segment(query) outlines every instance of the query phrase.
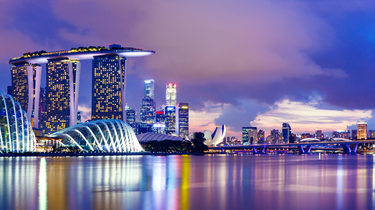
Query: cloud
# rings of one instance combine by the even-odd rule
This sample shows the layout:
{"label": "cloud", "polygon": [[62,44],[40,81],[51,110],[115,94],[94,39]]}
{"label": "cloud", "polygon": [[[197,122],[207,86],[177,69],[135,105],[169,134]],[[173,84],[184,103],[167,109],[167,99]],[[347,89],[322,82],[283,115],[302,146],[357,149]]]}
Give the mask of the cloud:
{"label": "cloud", "polygon": [[345,130],[348,125],[352,125],[359,121],[371,119],[372,110],[341,110],[321,109],[317,108],[319,101],[313,100],[307,103],[292,101],[285,99],[274,104],[268,112],[258,115],[250,124],[259,128],[257,129],[264,129],[269,132],[272,129],[281,129],[282,122],[288,122],[291,126],[293,132],[312,132],[316,129],[320,129],[324,131],[341,130]]}

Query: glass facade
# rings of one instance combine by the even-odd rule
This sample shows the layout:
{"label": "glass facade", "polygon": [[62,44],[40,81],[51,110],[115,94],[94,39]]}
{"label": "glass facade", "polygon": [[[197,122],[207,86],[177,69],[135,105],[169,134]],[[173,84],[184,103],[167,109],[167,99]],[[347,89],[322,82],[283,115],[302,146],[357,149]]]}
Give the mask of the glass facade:
{"label": "glass facade", "polygon": [[62,139],[62,145],[66,147],[71,149],[76,148],[82,151],[97,151],[120,152],[142,152],[143,148],[141,147],[135,134],[132,128],[127,124],[121,120],[106,119],[108,120],[100,120],[87,122],[75,125],[49,135],[49,137],[58,137]]}
{"label": "glass facade", "polygon": [[177,134],[181,137],[185,139],[188,138],[189,134],[189,104],[187,103],[179,103],[177,106],[176,118]]}
{"label": "glass facade", "polygon": [[155,122],[156,120],[156,103],[150,98],[143,98],[141,103],[140,110],[140,122],[143,123],[147,124],[152,126]]}
{"label": "glass facade", "polygon": [[154,80],[152,79],[148,80],[145,80],[144,83],[144,98],[147,98],[154,99]]}
{"label": "glass facade", "polygon": [[[47,69],[46,104],[46,116],[44,121],[43,130],[44,134],[50,134],[57,131],[64,129],[70,126],[70,108],[71,104],[70,95],[70,91],[76,91],[76,69],[78,61],[74,61],[68,60],[62,59],[64,60],[50,60],[47,64]],[[69,69],[68,67],[70,61],[72,64],[73,74],[73,78],[69,78]],[[70,90],[70,80],[73,79],[73,90]]]}
{"label": "glass facade", "polygon": [[121,81],[121,76],[119,72],[122,72],[122,79],[124,80],[124,71],[120,71],[120,65],[122,65],[121,68],[124,69],[125,61],[124,59],[117,55],[108,55],[104,56],[97,56],[93,58],[92,65],[92,120],[107,119],[116,119],[123,120],[122,109],[121,84],[125,81]]}
{"label": "glass facade", "polygon": [[135,133],[136,131],[136,126],[137,128],[136,119],[136,112],[135,110],[128,107],[126,109],[126,123],[130,125],[133,129]]}
{"label": "glass facade", "polygon": [[289,124],[287,123],[283,123],[282,126],[282,135],[284,142],[284,143],[288,143],[289,141],[289,137],[291,134],[291,128]]}
{"label": "glass facade", "polygon": [[21,107],[19,103],[14,101],[13,97],[9,95],[4,95],[0,90],[0,152],[26,152],[35,151],[36,147],[36,142],[34,133],[30,122],[25,111]]}
{"label": "glass facade", "polygon": [[257,127],[243,127],[242,130],[242,141],[244,145],[252,144],[257,143]]}
{"label": "glass facade", "polygon": [[165,109],[165,119],[166,133],[167,135],[171,135],[176,134],[176,106],[166,106]]}

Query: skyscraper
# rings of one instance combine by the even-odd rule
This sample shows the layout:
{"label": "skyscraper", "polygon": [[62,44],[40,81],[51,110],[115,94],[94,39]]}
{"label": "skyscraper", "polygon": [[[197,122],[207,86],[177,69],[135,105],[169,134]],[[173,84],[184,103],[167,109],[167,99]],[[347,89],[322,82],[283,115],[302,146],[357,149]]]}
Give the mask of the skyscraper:
{"label": "skyscraper", "polygon": [[325,137],[324,136],[322,132],[322,130],[316,130],[315,133],[315,138],[321,140]]}
{"label": "skyscraper", "polygon": [[55,132],[76,124],[77,116],[79,84],[76,83],[79,81],[80,69],[80,65],[79,61],[70,60],[64,59],[60,59],[56,60],[49,60],[47,64],[47,72],[46,103],[46,116],[43,128],[44,135]]}
{"label": "skyscraper", "polygon": [[357,125],[357,138],[358,140],[362,140],[367,139],[367,123],[365,122],[358,122]]}
{"label": "skyscraper", "polygon": [[257,143],[257,127],[242,127],[242,141],[244,145],[252,144]]}
{"label": "skyscraper", "polygon": [[175,134],[176,134],[176,106],[166,106],[165,109],[165,116],[166,134],[170,135]]}
{"label": "skyscraper", "polygon": [[130,108],[131,107],[126,106],[126,123],[130,125],[133,129],[135,132],[136,130],[136,125],[137,127],[136,120],[136,114],[135,110]]}
{"label": "skyscraper", "polygon": [[[103,56],[95,56],[92,62],[92,72],[93,70],[92,79],[92,120],[107,119],[118,119],[123,120],[122,98],[121,89],[121,85],[124,81],[124,71],[120,71],[120,67],[124,70],[125,59],[117,55],[107,55]],[[119,72],[122,72],[122,76],[121,76]]]}
{"label": "skyscraper", "polygon": [[287,123],[283,123],[282,126],[282,135],[284,142],[284,143],[288,143],[289,141],[289,137],[291,134],[291,128],[289,124]]}
{"label": "skyscraper", "polygon": [[262,143],[261,144],[265,143],[265,131],[261,129],[258,131],[257,137],[258,139],[258,143]]}
{"label": "skyscraper", "polygon": [[144,80],[144,98],[147,98],[154,99],[154,80],[152,79],[148,80]]}
{"label": "skyscraper", "polygon": [[189,104],[187,103],[179,103],[176,107],[176,127],[177,135],[183,138],[188,138],[189,130]]}
{"label": "skyscraper", "polygon": [[271,138],[272,142],[270,143],[280,143],[280,139],[281,137],[280,133],[277,129],[273,129],[272,131],[271,129]]}
{"label": "skyscraper", "polygon": [[168,83],[166,86],[166,106],[176,106],[177,102],[176,97],[177,99],[176,90],[176,84]]}
{"label": "skyscraper", "polygon": [[41,78],[41,73],[42,69],[40,65],[30,65],[26,63],[12,65],[11,71],[12,81],[12,95],[15,101],[19,101],[21,108],[27,112],[28,119],[32,122],[33,127],[38,128],[39,126],[39,93]]}
{"label": "skyscraper", "polygon": [[156,103],[150,98],[143,98],[141,103],[140,110],[140,119],[141,123],[145,123],[151,126],[155,123],[156,119]]}

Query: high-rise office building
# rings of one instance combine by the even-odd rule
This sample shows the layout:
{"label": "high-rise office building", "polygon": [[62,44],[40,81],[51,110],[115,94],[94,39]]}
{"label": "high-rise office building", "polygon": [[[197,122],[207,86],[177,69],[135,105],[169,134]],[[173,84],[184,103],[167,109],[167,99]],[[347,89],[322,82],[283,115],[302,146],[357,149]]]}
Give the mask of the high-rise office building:
{"label": "high-rise office building", "polygon": [[166,106],[176,106],[177,104],[176,86],[176,85],[177,84],[168,83],[166,86]]}
{"label": "high-rise office building", "polygon": [[352,130],[351,140],[352,139],[353,140],[357,140],[357,130]]}
{"label": "high-rise office building", "polygon": [[156,111],[156,122],[153,127],[153,131],[156,133],[166,134],[164,133],[166,133],[166,129],[165,120],[166,118],[164,110],[160,110],[162,111]]}
{"label": "high-rise office building", "polygon": [[179,103],[176,107],[176,127],[177,135],[185,139],[188,138],[189,130],[189,104],[187,103]]}
{"label": "high-rise office building", "polygon": [[150,98],[143,98],[141,103],[140,110],[140,121],[141,123],[145,123],[152,126],[155,123],[156,119],[156,103]]}
{"label": "high-rise office building", "polygon": [[284,142],[284,143],[288,143],[289,141],[289,137],[291,134],[291,128],[289,124],[287,123],[283,123],[282,126],[282,135]]}
{"label": "high-rise office building", "polygon": [[28,118],[32,123],[33,127],[38,128],[39,126],[39,93],[41,78],[41,73],[42,69],[40,65],[32,65],[25,63],[13,65],[12,66],[11,70],[12,82],[11,90],[14,100],[20,103],[22,109],[26,111]]}
{"label": "high-rise office building", "polygon": [[[117,55],[107,55],[103,56],[95,56],[92,62],[92,115],[91,120],[110,119],[115,119],[124,120],[123,117],[122,102],[121,85],[124,81],[124,71],[120,71],[120,67],[124,69],[125,62],[124,58]],[[123,72],[121,76],[119,72]]]}
{"label": "high-rise office building", "polygon": [[176,106],[166,106],[165,109],[165,118],[166,134],[171,135],[176,134]]}
{"label": "high-rise office building", "polygon": [[46,88],[40,88],[40,94],[39,111],[39,128],[42,128],[42,125],[45,119],[46,115]]}
{"label": "high-rise office building", "polygon": [[277,129],[273,129],[272,131],[271,129],[271,140],[272,142],[270,143],[280,143],[281,139],[281,137],[280,133]]}
{"label": "high-rise office building", "polygon": [[262,144],[265,143],[265,131],[261,129],[258,131],[257,139],[258,137],[258,143]]}
{"label": "high-rise office building", "polygon": [[63,59],[57,60],[49,60],[47,64],[47,69],[46,104],[46,115],[43,127],[43,131],[45,135],[47,135],[74,125],[76,124],[77,118],[78,100],[79,84],[77,84],[79,80],[80,70],[80,65],[79,61]]}
{"label": "high-rise office building", "polygon": [[365,122],[358,122],[357,125],[357,138],[358,140],[362,140],[367,139],[367,123]]}
{"label": "high-rise office building", "polygon": [[126,106],[126,123],[130,125],[133,129],[135,132],[136,130],[136,125],[137,127],[136,120],[136,112],[135,110],[130,108],[131,107]]}
{"label": "high-rise office building", "polygon": [[81,112],[77,112],[77,124],[80,124],[81,122]]}
{"label": "high-rise office building", "polygon": [[245,145],[257,143],[257,127],[242,127],[242,143]]}
{"label": "high-rise office building", "polygon": [[144,98],[147,98],[154,99],[154,80],[152,79],[148,80],[144,80]]}

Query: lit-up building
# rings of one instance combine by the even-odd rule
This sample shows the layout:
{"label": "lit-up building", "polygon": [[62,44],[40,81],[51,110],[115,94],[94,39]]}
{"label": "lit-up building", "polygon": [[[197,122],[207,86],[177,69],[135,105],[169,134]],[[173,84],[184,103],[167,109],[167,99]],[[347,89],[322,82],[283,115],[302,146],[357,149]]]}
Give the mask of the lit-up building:
{"label": "lit-up building", "polygon": [[368,130],[368,139],[375,139],[375,130]]}
{"label": "lit-up building", "polygon": [[258,131],[257,137],[258,139],[258,143],[262,144],[265,143],[265,131],[261,129]]}
{"label": "lit-up building", "polygon": [[189,132],[189,104],[187,103],[179,103],[176,107],[176,127],[177,135],[185,139],[188,138]]}
{"label": "lit-up building", "polygon": [[177,99],[176,88],[176,84],[168,83],[166,86],[166,106],[176,106],[177,104]]}
{"label": "lit-up building", "polygon": [[[33,125],[33,127],[38,128],[39,126],[39,92],[41,80],[41,74],[42,70],[41,66],[37,65],[38,64],[31,65],[27,63],[23,62],[24,63],[19,63],[12,65],[11,71],[12,81],[12,95],[15,101],[19,102],[23,110],[27,110],[28,119],[30,119]],[[37,103],[34,102],[37,101]]]}
{"label": "lit-up building", "polygon": [[156,103],[150,98],[143,98],[141,103],[140,110],[140,119],[141,123],[146,123],[144,124],[152,125],[155,123],[156,119]]}
{"label": "lit-up building", "polygon": [[40,88],[40,94],[39,111],[39,116],[40,114],[39,120],[40,118],[39,123],[39,129],[42,128],[42,123],[44,122],[46,115],[46,97],[47,99],[46,94],[46,88]]}
{"label": "lit-up building", "polygon": [[315,138],[321,140],[325,139],[324,138],[324,133],[323,135],[322,130],[316,130],[315,133]]}
{"label": "lit-up building", "polygon": [[78,147],[82,151],[98,151],[121,152],[142,152],[143,150],[139,143],[137,138],[133,130],[129,125],[124,122],[120,120],[106,119],[108,120],[100,120],[87,122],[75,125],[64,129],[49,135],[49,137],[56,137],[61,138],[61,144],[68,149]]}
{"label": "lit-up building", "polygon": [[358,140],[362,140],[367,139],[367,123],[365,122],[358,122],[357,125],[357,138]]}
{"label": "lit-up building", "polygon": [[257,139],[257,127],[242,127],[242,141],[244,145],[255,144],[256,144],[258,140]]}
{"label": "lit-up building", "polygon": [[26,112],[22,109],[20,104],[14,100],[11,95],[5,95],[0,91],[0,141],[0,153],[5,152],[16,152],[18,153],[35,151],[36,145],[35,135],[32,128],[31,123],[28,119]]}
{"label": "lit-up building", "polygon": [[271,139],[270,137],[271,142],[268,143],[281,143],[281,137],[280,133],[277,129],[273,129],[272,131],[271,129]]}
{"label": "lit-up building", "polygon": [[81,121],[81,112],[77,112],[77,124],[83,123]]}
{"label": "lit-up building", "polygon": [[176,106],[166,106],[165,109],[165,117],[166,133],[167,135],[171,135],[176,134]]}
{"label": "lit-up building", "polygon": [[130,125],[133,129],[135,133],[136,131],[136,125],[137,127],[136,120],[136,112],[135,110],[130,108],[131,107],[126,106],[126,123]]}
{"label": "lit-up building", "polygon": [[[104,83],[103,91],[117,89],[106,84],[120,84],[120,93],[121,103],[117,104],[120,108],[122,115],[122,120],[126,119],[125,107],[127,72],[127,57],[138,57],[152,55],[156,51],[151,51],[128,47],[121,47],[121,45],[113,44],[109,48],[101,47],[85,47],[73,48],[66,50],[51,52],[44,51],[25,53],[19,57],[11,58],[8,63],[12,65],[12,72],[14,67],[19,68],[21,73],[15,73],[24,78],[26,73],[28,85],[25,85],[24,80],[19,84],[29,87],[27,92],[34,90],[35,101],[40,101],[39,97],[41,70],[40,64],[46,64],[47,69],[46,106],[46,115],[43,126],[44,135],[77,124],[77,118],[78,98],[80,79],[80,60],[90,60],[103,58],[101,67],[98,65],[97,71],[93,76],[93,86],[100,88],[100,84],[94,78],[104,78],[107,72],[109,75],[111,69],[115,71],[115,76],[107,75],[110,77],[100,82]],[[105,97],[103,101],[111,101],[117,93],[111,92],[105,92],[110,94],[105,95],[98,90],[97,98],[93,98],[93,102],[97,105],[99,110],[105,109],[105,105],[99,102],[101,96]],[[35,103],[35,107],[31,106],[27,106],[27,114],[31,118],[33,111],[35,116],[34,127],[38,127],[39,109],[38,107],[39,103]],[[118,58],[117,68],[106,64],[105,58],[109,58],[114,57]],[[27,105],[34,104],[32,94],[29,94]],[[32,73],[35,68],[35,80],[31,77]],[[25,93],[25,86],[18,92]],[[61,95],[60,102],[55,98]],[[112,110],[108,109],[109,112],[118,110]],[[121,78],[117,81],[118,76]],[[93,69],[95,70],[94,64]]]}
{"label": "lit-up building", "polygon": [[[110,119],[116,119],[123,120],[122,105],[122,101],[121,86],[124,82],[124,71],[120,71],[120,69],[124,69],[125,59],[115,54],[116,55],[95,56],[92,62],[92,113],[91,120]],[[119,72],[123,72],[121,76]]]}
{"label": "lit-up building", "polygon": [[301,140],[305,139],[309,138],[307,139],[314,138],[314,136],[309,133],[302,133],[301,136]]}
{"label": "lit-up building", "polygon": [[154,99],[154,80],[152,79],[148,80],[144,80],[144,98],[147,98]]}
{"label": "lit-up building", "polygon": [[283,123],[282,126],[282,135],[284,142],[284,143],[288,143],[289,141],[289,137],[291,134],[291,128],[289,124],[287,123]]}
{"label": "lit-up building", "polygon": [[153,126],[153,132],[161,134],[165,134],[166,132],[165,117],[166,119],[164,111],[156,111],[156,122]]}
{"label": "lit-up building", "polygon": [[77,115],[78,103],[76,103],[78,100],[78,92],[80,69],[80,62],[72,60],[63,59],[61,60],[50,60],[47,64],[47,75],[46,98],[46,116],[44,120],[43,131],[44,134],[50,134],[57,131],[64,129],[77,123]]}

